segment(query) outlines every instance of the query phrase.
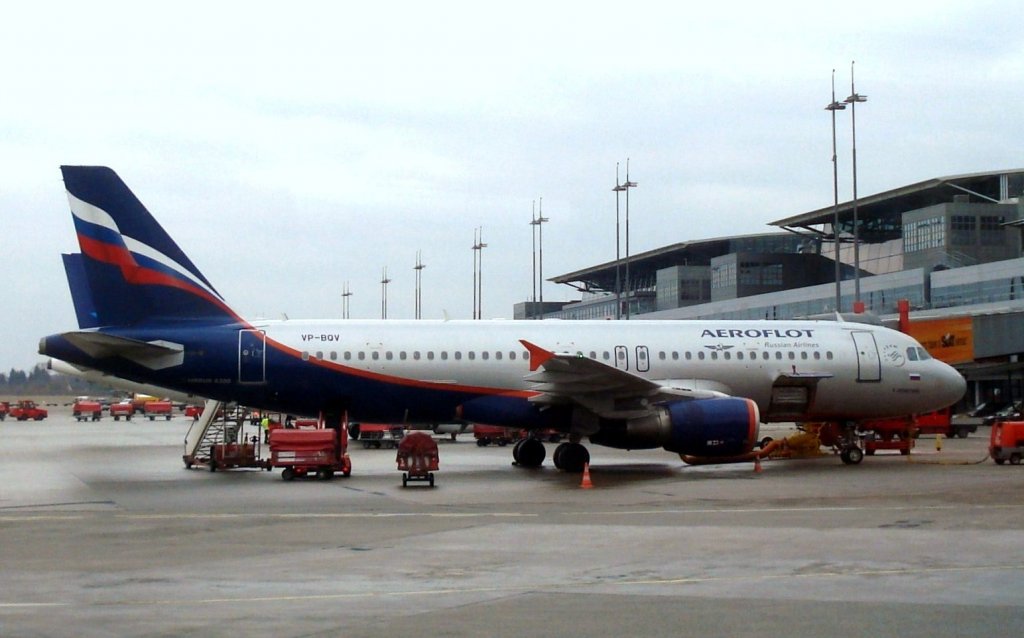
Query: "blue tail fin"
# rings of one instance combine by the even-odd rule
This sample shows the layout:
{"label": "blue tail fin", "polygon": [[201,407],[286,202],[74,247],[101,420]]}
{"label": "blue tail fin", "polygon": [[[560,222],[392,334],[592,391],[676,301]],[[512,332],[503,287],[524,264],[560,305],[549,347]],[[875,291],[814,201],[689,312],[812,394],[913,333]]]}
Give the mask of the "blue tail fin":
{"label": "blue tail fin", "polygon": [[65,262],[80,327],[125,326],[155,321],[202,320],[221,322],[239,319],[220,295],[116,174],[110,168],[61,166],[81,251],[80,255],[65,256]]}

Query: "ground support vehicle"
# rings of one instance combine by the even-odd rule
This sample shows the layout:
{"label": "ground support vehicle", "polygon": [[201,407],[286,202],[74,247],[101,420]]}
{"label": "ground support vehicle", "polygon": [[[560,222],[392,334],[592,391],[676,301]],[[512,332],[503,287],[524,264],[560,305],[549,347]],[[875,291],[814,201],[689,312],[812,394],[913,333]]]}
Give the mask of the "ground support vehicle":
{"label": "ground support vehicle", "polygon": [[493,443],[499,446],[505,446],[524,438],[524,431],[520,429],[478,424],[473,425],[473,433],[477,445],[481,447],[485,447]]}
{"label": "ground support vehicle", "polygon": [[334,474],[339,472],[346,477],[351,474],[351,462],[347,452],[347,436],[343,429],[326,428],[322,429],[293,429],[279,428],[271,431],[269,441],[271,455],[266,465],[267,469],[282,467],[282,479],[287,481],[299,476],[306,476],[313,473],[326,480],[333,478]]}
{"label": "ground support vehicle", "polygon": [[863,433],[864,453],[869,456],[880,450],[896,450],[902,455],[909,455],[915,444],[915,440],[919,433],[915,417],[907,416],[907,417],[867,421],[860,424],[859,428]]}
{"label": "ground support vehicle", "polygon": [[405,433],[404,427],[385,424],[361,423],[359,439],[367,449],[372,447],[379,449],[383,447],[388,448],[395,448],[403,437]]}
{"label": "ground support vehicle", "polygon": [[144,413],[151,421],[155,420],[157,416],[163,416],[166,420],[170,420],[172,416],[172,405],[170,401],[162,401],[149,401],[145,403],[144,409]]}
{"label": "ground support vehicle", "polygon": [[4,421],[9,411],[9,406],[8,402],[4,401],[5,402],[0,402],[0,421]]}
{"label": "ground support vehicle", "polygon": [[126,420],[130,421],[135,412],[135,406],[129,401],[125,401],[114,404],[111,404],[109,408],[109,412],[114,421],[119,421],[122,417]]}
{"label": "ground support vehicle", "polygon": [[14,407],[10,408],[9,415],[19,421],[31,420],[40,421],[48,417],[48,411],[37,406],[35,402],[31,400],[20,400]]}
{"label": "ground support vehicle", "polygon": [[215,471],[219,469],[266,467],[259,457],[260,448],[259,437],[253,436],[247,442],[239,443],[222,443],[210,445],[209,471]]}
{"label": "ground support vehicle", "polygon": [[398,469],[403,472],[403,487],[407,487],[410,481],[419,481],[428,482],[431,488],[435,486],[434,473],[439,467],[439,457],[437,444],[431,436],[423,432],[413,432],[406,435],[399,443],[396,458]]}
{"label": "ground support vehicle", "polygon": [[963,439],[967,438],[969,434],[977,431],[977,423],[956,422],[952,419],[952,408],[945,409],[923,414],[915,415],[914,420],[914,426],[919,434],[941,434],[949,438],[957,437]]}
{"label": "ground support vehicle", "polygon": [[73,416],[80,422],[89,420],[94,421],[99,421],[102,416],[102,407],[100,403],[96,401],[76,401],[72,407]]}
{"label": "ground support vehicle", "polygon": [[989,453],[995,462],[1000,465],[1008,461],[1013,465],[1019,465],[1024,457],[1024,421],[1000,421],[993,424],[991,429]]}

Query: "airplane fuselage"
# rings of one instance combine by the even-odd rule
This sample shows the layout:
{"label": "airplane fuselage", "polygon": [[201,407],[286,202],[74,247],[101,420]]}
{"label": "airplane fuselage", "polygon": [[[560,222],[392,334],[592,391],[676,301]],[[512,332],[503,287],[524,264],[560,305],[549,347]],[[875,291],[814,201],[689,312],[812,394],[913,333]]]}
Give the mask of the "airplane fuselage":
{"label": "airplane fuselage", "polygon": [[[572,321],[289,321],[256,321],[247,326],[174,327],[142,331],[110,331],[144,341],[158,339],[182,344],[184,351],[183,365],[166,370],[149,370],[123,360],[111,373],[162,384],[198,395],[270,406],[299,413],[314,413],[328,403],[344,406],[353,419],[407,422],[434,422],[455,419],[458,406],[478,396],[495,396],[507,400],[527,400],[534,393],[528,380],[530,354],[520,341],[534,342],[552,351],[578,354],[659,383],[746,397],[758,404],[762,420],[866,419],[897,414],[912,414],[933,409],[951,376],[948,366],[927,357],[916,342],[897,331],[865,324],[818,321]],[[58,358],[73,357],[74,352],[57,354]],[[96,366],[96,360],[76,362]]]}

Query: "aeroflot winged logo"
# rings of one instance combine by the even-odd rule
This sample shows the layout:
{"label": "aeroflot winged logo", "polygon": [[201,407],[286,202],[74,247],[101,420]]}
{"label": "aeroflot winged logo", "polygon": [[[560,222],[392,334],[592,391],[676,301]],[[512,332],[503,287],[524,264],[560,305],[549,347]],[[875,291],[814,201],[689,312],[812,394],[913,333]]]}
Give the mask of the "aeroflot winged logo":
{"label": "aeroflot winged logo", "polygon": [[722,338],[788,338],[792,339],[803,338],[813,338],[814,329],[797,329],[750,328],[746,329],[703,329],[701,337]]}

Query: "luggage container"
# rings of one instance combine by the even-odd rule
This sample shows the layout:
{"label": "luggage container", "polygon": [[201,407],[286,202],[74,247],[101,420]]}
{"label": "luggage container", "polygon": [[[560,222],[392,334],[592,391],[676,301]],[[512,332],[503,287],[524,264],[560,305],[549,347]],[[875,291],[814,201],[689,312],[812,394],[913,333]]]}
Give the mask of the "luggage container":
{"label": "luggage container", "polygon": [[431,488],[435,485],[433,472],[438,470],[439,464],[438,446],[431,436],[422,432],[412,432],[404,437],[399,443],[396,459],[398,470],[403,471],[403,487],[407,487],[410,481],[417,481],[428,482]]}

